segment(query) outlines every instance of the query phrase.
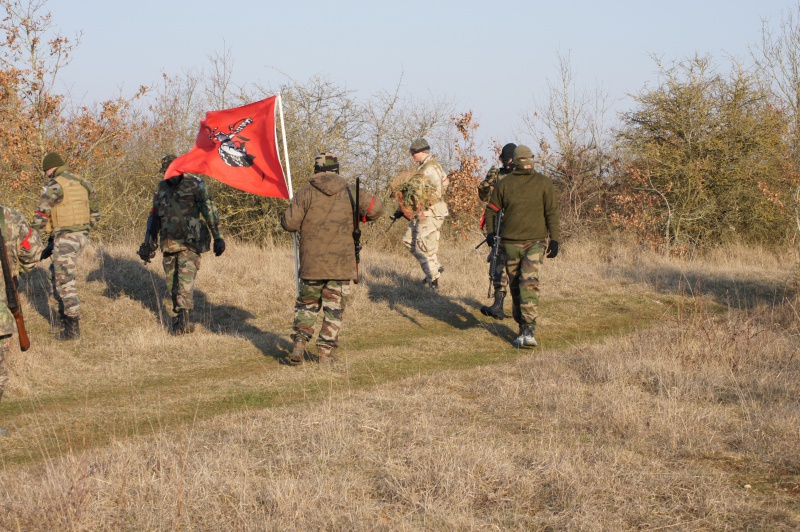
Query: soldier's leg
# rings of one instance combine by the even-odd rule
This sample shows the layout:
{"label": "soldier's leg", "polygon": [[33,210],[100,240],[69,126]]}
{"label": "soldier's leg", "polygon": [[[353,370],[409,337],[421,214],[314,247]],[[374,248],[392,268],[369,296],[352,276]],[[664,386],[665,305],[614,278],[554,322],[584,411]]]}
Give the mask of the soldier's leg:
{"label": "soldier's leg", "polygon": [[419,226],[420,222],[416,219],[412,219],[409,223],[408,227],[402,239],[403,244],[420,263],[423,270],[426,274],[426,282],[428,278],[424,265],[419,255],[418,244],[419,236]]}
{"label": "soldier's leg", "polygon": [[186,310],[192,311],[193,307],[193,288],[198,270],[200,269],[201,260],[200,255],[194,251],[186,249],[177,253],[177,259],[175,279],[175,284],[172,291],[175,311]]}
{"label": "soldier's leg", "polygon": [[428,282],[434,282],[439,278],[441,265],[438,260],[438,254],[440,235],[440,229],[443,223],[444,219],[431,216],[427,216],[424,221],[419,222],[418,227],[417,242],[417,251],[415,254],[419,260]]}
{"label": "soldier's leg", "polygon": [[4,361],[11,348],[12,340],[12,335],[9,334],[0,336],[0,398],[1,400],[8,380],[8,374],[4,365]]}
{"label": "soldier's leg", "polygon": [[178,258],[177,253],[173,252],[174,253],[162,253],[162,263],[165,274],[165,278],[167,287],[167,293],[169,293],[172,301],[173,308],[173,312],[177,312],[176,308],[177,304],[175,294],[177,289],[178,281],[177,275],[178,271]]}
{"label": "soldier's leg", "polygon": [[351,289],[351,285],[350,281],[328,281],[322,289],[321,297],[321,301],[323,309],[323,320],[317,343],[318,346],[325,346],[333,349],[338,347],[338,338],[343,320],[343,316]]}
{"label": "soldier's leg", "polygon": [[306,341],[310,340],[314,333],[314,328],[316,324],[318,314],[322,304],[322,291],[326,281],[316,281],[301,279],[299,292],[295,304],[294,318],[292,338],[294,339],[301,338]]}
{"label": "soldier's leg", "polygon": [[503,254],[505,258],[505,262],[509,285],[509,291],[512,297],[512,313],[514,320],[518,323],[522,323],[520,304],[520,293],[519,278],[521,258],[522,258],[521,246],[516,244],[503,243]]}
{"label": "soldier's leg", "polygon": [[80,315],[80,307],[75,278],[77,263],[83,249],[88,244],[88,232],[75,232],[60,235],[55,238],[51,266],[51,274],[53,282],[54,297],[58,303],[60,316],[77,319]]}
{"label": "soldier's leg", "polygon": [[544,260],[545,246],[545,242],[536,242],[527,245],[521,258],[518,277],[518,282],[520,298],[520,307],[522,322],[526,324],[534,326],[537,318],[539,314],[538,310],[539,300],[539,278]]}

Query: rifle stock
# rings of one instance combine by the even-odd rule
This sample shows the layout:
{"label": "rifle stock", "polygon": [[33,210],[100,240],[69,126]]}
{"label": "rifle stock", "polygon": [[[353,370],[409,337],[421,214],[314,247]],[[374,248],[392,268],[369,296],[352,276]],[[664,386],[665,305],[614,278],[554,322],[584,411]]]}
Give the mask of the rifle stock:
{"label": "rifle stock", "polygon": [[14,317],[17,325],[19,341],[21,351],[26,351],[30,346],[30,340],[26,330],[16,285],[16,281],[13,275],[6,245],[6,240],[4,235],[5,227],[0,232],[0,263],[2,263],[2,270],[6,293],[7,307]]}

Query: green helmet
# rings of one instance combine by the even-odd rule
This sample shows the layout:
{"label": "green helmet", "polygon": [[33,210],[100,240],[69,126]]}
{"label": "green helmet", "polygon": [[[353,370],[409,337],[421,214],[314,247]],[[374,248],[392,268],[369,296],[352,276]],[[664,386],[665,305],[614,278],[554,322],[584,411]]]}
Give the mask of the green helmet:
{"label": "green helmet", "polygon": [[339,165],[338,158],[327,152],[322,152],[315,157],[314,168],[314,173],[331,172],[339,173]]}
{"label": "green helmet", "polygon": [[177,155],[169,154],[162,157],[161,162],[161,166],[160,171],[162,174],[165,173],[171,163],[176,159],[177,159]]}
{"label": "green helmet", "polygon": [[426,139],[422,138],[418,138],[412,142],[410,146],[410,150],[411,154],[415,154],[421,152],[430,150],[430,146]]}

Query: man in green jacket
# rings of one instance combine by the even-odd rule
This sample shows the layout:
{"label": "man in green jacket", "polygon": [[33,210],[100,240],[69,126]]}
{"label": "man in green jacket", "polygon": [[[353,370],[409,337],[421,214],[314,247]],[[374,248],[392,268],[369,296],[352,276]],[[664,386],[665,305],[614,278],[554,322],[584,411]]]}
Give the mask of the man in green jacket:
{"label": "man in green jacket", "polygon": [[558,198],[551,179],[533,170],[533,152],[526,146],[518,146],[514,151],[514,170],[496,184],[485,212],[488,244],[493,245],[494,231],[497,213],[503,210],[503,221],[500,234],[513,303],[513,317],[520,327],[518,337],[512,342],[516,348],[530,348],[538,345],[534,336],[539,302],[539,277],[544,257],[553,258],[558,254],[558,243],[560,239]]}

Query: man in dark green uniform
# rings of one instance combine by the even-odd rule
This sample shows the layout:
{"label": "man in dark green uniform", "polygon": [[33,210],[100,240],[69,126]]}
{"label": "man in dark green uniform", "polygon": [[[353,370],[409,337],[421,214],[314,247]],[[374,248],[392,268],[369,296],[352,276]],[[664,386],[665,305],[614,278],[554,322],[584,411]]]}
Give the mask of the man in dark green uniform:
{"label": "man in dark green uniform", "polygon": [[492,244],[497,212],[503,210],[503,221],[500,234],[513,303],[513,317],[520,327],[519,336],[512,342],[516,348],[529,348],[538,345],[534,336],[539,302],[539,277],[544,257],[553,258],[558,254],[560,234],[558,198],[551,179],[533,170],[533,152],[526,146],[519,146],[513,151],[514,170],[495,185],[485,212],[489,243]]}
{"label": "man in dark green uniform", "polygon": [[[189,313],[193,308],[193,285],[200,266],[200,255],[210,249],[211,234],[214,238],[213,249],[215,256],[219,256],[226,250],[220,227],[219,218],[214,204],[202,179],[196,175],[185,173],[161,181],[155,193],[148,225],[147,241],[141,245],[137,254],[147,263],[155,254],[155,245],[160,234],[163,263],[168,289],[172,297],[173,311],[176,315],[172,321],[172,334],[185,334],[193,331]],[[164,174],[176,156],[168,155],[162,158],[161,174]]]}

